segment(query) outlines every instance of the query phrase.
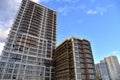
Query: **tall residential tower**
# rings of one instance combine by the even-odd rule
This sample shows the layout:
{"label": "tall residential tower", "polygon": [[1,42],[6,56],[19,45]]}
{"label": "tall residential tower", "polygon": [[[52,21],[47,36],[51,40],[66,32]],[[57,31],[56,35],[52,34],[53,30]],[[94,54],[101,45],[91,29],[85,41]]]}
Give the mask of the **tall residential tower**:
{"label": "tall residential tower", "polygon": [[95,65],[98,65],[99,64],[99,67],[96,67],[96,71],[100,70],[99,74],[97,71],[97,75],[101,75],[101,79],[104,80],[120,80],[120,66],[118,60],[116,56],[110,56],[105,58],[103,58],[105,59],[101,61],[101,62]]}
{"label": "tall residential tower", "polygon": [[98,76],[100,80],[110,80],[110,78],[108,68],[106,63],[103,59],[102,61],[99,62],[101,63],[96,64],[96,70],[97,78]]}
{"label": "tall residential tower", "polygon": [[55,50],[56,40],[56,12],[48,8],[33,2],[29,0],[22,0],[21,7],[20,5],[19,11],[17,15],[13,25],[8,36],[6,44],[2,53],[2,56],[0,60],[0,80],[53,80],[53,75],[52,58],[52,54]]}
{"label": "tall residential tower", "polygon": [[110,57],[107,57],[103,60],[106,62],[108,69],[110,77],[111,80],[120,80],[120,66],[118,60],[116,56],[108,56]]}
{"label": "tall residential tower", "polygon": [[76,38],[75,37],[71,37],[67,39],[59,45],[56,49],[55,58],[54,56],[55,60],[55,80],[96,80],[95,70],[94,66],[94,62],[91,48],[90,42],[88,40]]}

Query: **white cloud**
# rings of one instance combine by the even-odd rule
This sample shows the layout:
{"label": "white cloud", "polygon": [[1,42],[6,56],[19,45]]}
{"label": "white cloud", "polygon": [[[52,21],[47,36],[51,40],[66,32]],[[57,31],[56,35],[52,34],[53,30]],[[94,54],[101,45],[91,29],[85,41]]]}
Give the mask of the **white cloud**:
{"label": "white cloud", "polygon": [[[10,26],[11,27],[16,14],[19,8],[20,4],[22,0],[1,0],[0,5],[0,55],[3,49],[3,47],[5,44],[6,39],[10,30]],[[38,3],[40,1],[38,0],[31,0]]]}
{"label": "white cloud", "polygon": [[110,55],[112,55],[117,56],[119,63],[120,61],[120,51],[119,50],[115,50],[113,51],[112,51]]}
{"label": "white cloud", "polygon": [[113,51],[111,51],[113,52],[110,54],[115,55],[119,54],[119,51],[117,50]]}
{"label": "white cloud", "polygon": [[107,10],[107,6],[106,8],[102,7],[97,7],[96,9],[100,15],[103,15]]}
{"label": "white cloud", "polygon": [[37,3],[40,1],[38,0],[30,0]]}
{"label": "white cloud", "polygon": [[[4,42],[5,41],[8,34],[11,26],[12,26],[13,21],[16,15],[19,8],[20,4],[22,0],[1,0],[0,5],[0,42]],[[38,3],[40,0],[31,0]]]}
{"label": "white cloud", "polygon": [[89,9],[85,12],[88,14],[91,14],[96,15],[94,14],[103,15],[107,10],[107,8],[99,7],[94,8],[96,9]]}
{"label": "white cloud", "polygon": [[79,2],[81,0],[56,0],[56,2],[62,2],[73,3]]}
{"label": "white cloud", "polygon": [[69,14],[70,13],[71,13],[76,10],[78,10],[79,7],[75,5],[70,6],[72,5],[64,5],[66,6],[59,7],[57,10],[58,12],[65,16]]}
{"label": "white cloud", "polygon": [[[22,0],[2,0],[0,4],[0,42],[4,42],[6,39],[9,32],[10,28],[11,27],[16,14],[17,14],[17,12],[19,8],[20,4]],[[39,2],[39,0],[33,0],[31,1],[38,2]]]}
{"label": "white cloud", "polygon": [[[0,55],[3,49],[3,47],[5,43],[7,37],[10,30],[10,28],[12,25],[14,19],[19,7],[22,0],[1,0],[0,5]],[[38,3],[40,1],[38,0],[31,0]]]}
{"label": "white cloud", "polygon": [[40,2],[43,2],[47,3],[51,1],[52,0],[40,0]]}
{"label": "white cloud", "polygon": [[87,11],[87,14],[95,14],[99,13],[95,10],[90,9],[90,10]]}
{"label": "white cloud", "polygon": [[0,36],[0,42],[5,42],[6,39],[10,30],[10,28],[0,28],[0,33],[1,31]]}
{"label": "white cloud", "polygon": [[5,42],[9,32],[10,28],[11,27],[15,16],[18,10],[21,0],[1,0],[0,5],[0,55],[3,49],[4,44],[5,46]]}
{"label": "white cloud", "polygon": [[0,56],[1,54],[1,53],[5,44],[6,43],[0,43]]}
{"label": "white cloud", "polygon": [[62,13],[64,16],[67,15],[70,10],[68,6],[63,7],[59,8],[58,7],[58,12]]}

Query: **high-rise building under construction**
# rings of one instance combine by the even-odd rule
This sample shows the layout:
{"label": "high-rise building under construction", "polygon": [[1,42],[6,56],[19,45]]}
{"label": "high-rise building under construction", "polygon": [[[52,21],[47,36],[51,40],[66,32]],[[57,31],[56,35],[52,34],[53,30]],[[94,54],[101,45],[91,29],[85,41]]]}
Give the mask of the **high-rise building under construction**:
{"label": "high-rise building under construction", "polygon": [[22,0],[21,5],[19,9],[18,13],[15,19],[11,29],[6,43],[2,52],[2,55],[0,59],[0,80],[54,80],[53,77],[52,57],[52,55],[53,51],[54,53],[56,42],[56,13],[55,11],[43,6],[29,0]]}
{"label": "high-rise building under construction", "polygon": [[92,53],[91,46],[89,41],[85,39],[80,39],[75,37],[71,37],[67,39],[62,42],[61,44],[57,46],[56,50],[56,54],[54,55],[55,61],[55,80],[96,80],[95,70],[94,66],[94,62]]}

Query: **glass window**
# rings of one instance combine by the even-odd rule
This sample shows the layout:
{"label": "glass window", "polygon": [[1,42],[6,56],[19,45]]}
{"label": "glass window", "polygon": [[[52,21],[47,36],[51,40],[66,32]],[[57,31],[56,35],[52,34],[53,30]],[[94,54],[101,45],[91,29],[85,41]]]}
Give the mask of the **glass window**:
{"label": "glass window", "polygon": [[7,68],[5,72],[8,73],[12,73],[12,69]]}
{"label": "glass window", "polygon": [[77,62],[76,65],[77,69],[78,68],[80,67],[80,63]]}
{"label": "glass window", "polygon": [[28,57],[28,60],[31,60],[35,61],[37,59],[34,57]]}
{"label": "glass window", "polygon": [[19,64],[17,64],[16,63],[15,68],[19,68]]}
{"label": "glass window", "polygon": [[50,70],[50,68],[46,68],[46,71],[49,72]]}
{"label": "glass window", "polygon": [[79,74],[77,74],[77,79],[81,79],[81,75]]}
{"label": "glass window", "polygon": [[6,62],[5,64],[5,62],[0,62],[0,67],[5,67]]}
{"label": "glass window", "polygon": [[45,76],[50,76],[50,73],[45,73]]}
{"label": "glass window", "polygon": [[92,59],[87,59],[87,62],[91,63],[92,61]]}
{"label": "glass window", "polygon": [[81,72],[80,68],[78,68],[76,69],[77,73],[81,73]]}
{"label": "glass window", "polygon": [[81,64],[80,67],[83,68],[86,66],[83,64]]}
{"label": "glass window", "polygon": [[95,79],[95,76],[94,75],[90,75],[90,79]]}
{"label": "glass window", "polygon": [[3,52],[3,56],[8,56],[10,54],[7,52]]}
{"label": "glass window", "polygon": [[76,57],[76,61],[80,61],[79,57]]}
{"label": "glass window", "polygon": [[27,56],[23,56],[23,59],[26,59]]}
{"label": "glass window", "polygon": [[13,73],[17,74],[18,73],[18,69],[14,69],[14,72]]}
{"label": "glass window", "polygon": [[9,74],[5,74],[3,78],[6,79],[10,79],[11,77],[11,75]]}
{"label": "glass window", "polygon": [[3,68],[0,68],[0,73],[3,73]]}
{"label": "glass window", "polygon": [[92,69],[87,70],[90,72],[88,73],[94,73],[94,70]]}
{"label": "glass window", "polygon": [[86,54],[86,57],[91,58],[93,57],[89,54]]}
{"label": "glass window", "polygon": [[0,75],[0,80],[2,78],[3,74],[1,72]]}
{"label": "glass window", "polygon": [[8,63],[7,67],[9,68],[13,68],[13,63]]}
{"label": "glass window", "polygon": [[88,68],[93,68],[93,64],[88,64]]}
{"label": "glass window", "polygon": [[80,58],[80,62],[84,62],[84,59]]}
{"label": "glass window", "polygon": [[86,79],[86,76],[84,75],[82,75],[82,79]]}
{"label": "glass window", "polygon": [[81,69],[81,73],[85,73],[85,70],[83,69]]}
{"label": "glass window", "polygon": [[79,53],[77,52],[75,52],[76,57],[80,56],[79,55]]}
{"label": "glass window", "polygon": [[91,51],[89,50],[83,50],[87,53],[91,53]]}
{"label": "glass window", "polygon": [[49,77],[46,77],[45,80],[50,80]]}

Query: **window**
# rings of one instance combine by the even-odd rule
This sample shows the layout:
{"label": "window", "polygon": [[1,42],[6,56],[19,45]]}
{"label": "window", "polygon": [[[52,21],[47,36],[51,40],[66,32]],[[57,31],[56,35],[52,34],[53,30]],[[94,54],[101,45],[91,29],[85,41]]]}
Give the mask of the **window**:
{"label": "window", "polygon": [[83,69],[81,69],[81,73],[85,73],[85,70]]}
{"label": "window", "polygon": [[91,63],[92,61],[92,59],[87,59],[87,62]]}
{"label": "window", "polygon": [[28,57],[28,60],[31,60],[35,61],[37,59],[34,57]]}
{"label": "window", "polygon": [[30,48],[30,51],[35,52],[37,52],[37,49]]}
{"label": "window", "polygon": [[82,79],[86,79],[86,76],[84,75],[82,75]]}
{"label": "window", "polygon": [[24,74],[24,71],[26,70],[20,70],[20,74]]}
{"label": "window", "polygon": [[11,75],[9,74],[5,74],[3,78],[6,79],[10,79],[11,77]]}
{"label": "window", "polygon": [[88,69],[89,73],[94,73],[93,69]]}
{"label": "window", "polygon": [[16,75],[13,75],[12,79],[16,79]]}
{"label": "window", "polygon": [[17,54],[15,54],[11,53],[10,57],[16,61],[17,60],[21,60],[21,55]]}
{"label": "window", "polygon": [[3,74],[1,72],[0,75],[0,80],[2,78]]}
{"label": "window", "polygon": [[46,71],[49,72],[51,70],[48,68],[46,68]]}
{"label": "window", "polygon": [[30,55],[37,55],[37,53],[35,52],[29,52]]}
{"label": "window", "polygon": [[5,62],[0,62],[0,67],[5,67]]}
{"label": "window", "polygon": [[8,52],[3,52],[3,56],[7,57],[9,54]]}
{"label": "window", "polygon": [[93,64],[88,64],[88,68],[93,68]]}
{"label": "window", "polygon": [[76,63],[76,67],[79,68],[80,67],[80,63]]}
{"label": "window", "polygon": [[21,67],[19,68],[24,69],[25,67],[25,65],[21,65]]}
{"label": "window", "polygon": [[79,57],[74,58],[77,60],[75,61],[80,61]]}
{"label": "window", "polygon": [[0,73],[3,73],[3,68],[0,68]]}
{"label": "window", "polygon": [[16,63],[15,68],[19,68],[19,64],[17,64]]}
{"label": "window", "polygon": [[87,53],[91,53],[91,51],[89,50],[83,50]]}
{"label": "window", "polygon": [[45,80],[50,80],[49,77],[46,77]]}
{"label": "window", "polygon": [[5,72],[8,73],[12,73],[12,69],[8,68],[7,68]]}
{"label": "window", "polygon": [[80,58],[80,62],[84,62],[84,59]]}
{"label": "window", "polygon": [[13,66],[13,63],[8,63],[7,67],[9,68],[13,68],[14,64]]}
{"label": "window", "polygon": [[76,69],[77,73],[81,73],[80,68],[78,68]]}
{"label": "window", "polygon": [[86,66],[83,64],[81,64],[80,67],[83,68]]}
{"label": "window", "polygon": [[79,53],[77,52],[75,52],[76,57],[80,56],[79,55]]}
{"label": "window", "polygon": [[90,79],[95,79],[95,76],[94,75],[90,75]]}
{"label": "window", "polygon": [[13,73],[17,74],[18,73],[18,69],[14,69],[14,72]]}
{"label": "window", "polygon": [[75,51],[78,51],[78,49],[79,48],[75,47]]}
{"label": "window", "polygon": [[50,73],[45,73],[45,76],[50,76]]}
{"label": "window", "polygon": [[26,59],[27,56],[23,56],[23,59]]}
{"label": "window", "polygon": [[92,58],[92,57],[90,54],[86,54],[87,59],[88,58]]}
{"label": "window", "polygon": [[3,56],[2,55],[1,60],[7,61],[8,58]]}
{"label": "window", "polygon": [[81,79],[81,78],[80,74],[77,74],[77,79]]}

